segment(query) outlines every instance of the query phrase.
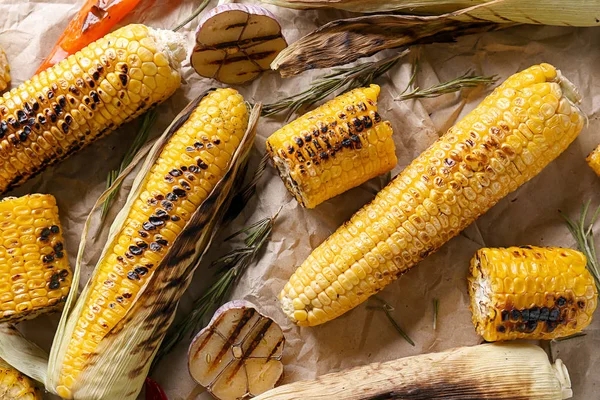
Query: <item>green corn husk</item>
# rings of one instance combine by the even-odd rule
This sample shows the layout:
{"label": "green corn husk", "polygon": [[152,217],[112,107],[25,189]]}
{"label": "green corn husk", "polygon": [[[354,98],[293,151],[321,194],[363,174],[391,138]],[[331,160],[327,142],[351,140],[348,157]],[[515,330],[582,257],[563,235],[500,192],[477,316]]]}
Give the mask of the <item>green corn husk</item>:
{"label": "green corn husk", "polygon": [[[229,204],[234,183],[240,173],[254,142],[261,105],[257,103],[250,114],[248,128],[229,165],[225,174],[193,215],[135,300],[134,304],[124,318],[99,344],[95,356],[88,361],[72,390],[73,398],[79,400],[116,399],[123,400],[135,400],[142,387],[152,361],[173,319],[181,296],[187,288],[198,262],[207,250]],[[62,361],[92,282],[95,277],[96,271],[77,300],[75,290],[70,293],[56,333],[49,358],[41,349],[14,330],[6,327],[0,330],[0,357],[25,374],[43,383],[48,391],[55,393],[58,385]],[[74,286],[78,282],[90,224],[93,211],[100,207],[115,186],[119,185],[127,174],[148,154],[134,182],[125,205],[111,226],[107,243],[99,259],[101,260],[123,225],[148,173],[157,159],[164,146],[181,125],[187,120],[207,91],[192,102],[183,110],[160,138],[151,146],[146,146],[97,201],[85,224],[74,271]]]}
{"label": "green corn husk", "polygon": [[333,8],[356,12],[369,13],[398,12],[421,15],[437,15],[456,11],[465,8],[475,6],[482,6],[461,17],[462,20],[484,20],[499,23],[515,23],[572,26],[599,26],[598,18],[600,7],[600,0],[503,0],[422,0],[418,1],[402,0],[278,0],[261,0],[266,3],[274,4],[278,6],[298,9],[319,8]]}

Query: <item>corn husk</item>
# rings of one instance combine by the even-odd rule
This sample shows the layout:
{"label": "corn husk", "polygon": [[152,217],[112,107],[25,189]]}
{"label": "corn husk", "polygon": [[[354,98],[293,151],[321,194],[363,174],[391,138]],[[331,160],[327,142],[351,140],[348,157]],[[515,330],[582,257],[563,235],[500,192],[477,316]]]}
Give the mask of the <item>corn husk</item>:
{"label": "corn husk", "polygon": [[424,354],[382,363],[375,363],[368,365],[321,376],[317,380],[296,382],[276,388],[256,397],[255,400],[328,400],[333,399],[356,400],[392,399],[431,400],[437,399],[452,400],[484,399],[507,400],[562,400],[573,396],[568,371],[559,359],[552,365],[543,349],[535,345],[515,343],[498,343],[457,348],[438,353]]}
{"label": "corn husk", "polygon": [[417,1],[395,0],[262,0],[263,2],[296,9],[321,8],[333,8],[356,12],[370,13],[397,12],[424,15],[437,15],[455,11],[476,5],[484,5],[462,16],[460,20],[484,20],[499,23],[517,23],[574,26],[598,26],[597,18],[600,7],[600,0],[503,0],[499,1],[481,0],[421,0]]}
{"label": "corn husk", "polygon": [[[256,125],[261,109],[260,104],[254,106],[246,133],[234,155],[226,173],[194,214],[136,298],[132,307],[125,317],[100,343],[94,356],[88,360],[85,368],[78,377],[72,389],[73,398],[80,400],[110,399],[131,400],[136,398],[141,389],[155,354],[174,317],[180,297],[188,287],[195,269],[207,249],[228,206],[236,179],[241,172],[254,141]],[[0,331],[0,357],[22,372],[45,384],[47,390],[56,393],[62,363],[72,334],[93,281],[99,271],[95,271],[77,300],[75,290],[69,295],[54,340],[49,358],[45,360],[42,353],[36,352],[36,346],[21,336],[7,331]],[[145,147],[115,181],[111,187],[116,187],[141,159],[148,153],[139,173],[134,181],[126,203],[111,225],[107,242],[99,259],[103,258],[123,225],[136,197],[142,189],[144,181],[164,146],[181,125],[187,120],[207,91],[188,105],[153,145]],[[74,282],[78,282],[92,214],[91,213],[85,223],[74,273]],[[110,188],[98,200],[92,212],[100,206],[109,194]],[[21,350],[34,354],[38,358],[22,357]]]}
{"label": "corn husk", "polygon": [[425,43],[454,41],[458,36],[489,31],[509,26],[509,24],[498,24],[487,22],[462,21],[454,19],[477,8],[473,7],[458,12],[436,16],[373,15],[333,21],[308,34],[283,50],[271,64],[271,68],[280,72],[281,76],[286,77],[296,75],[310,69],[327,68],[345,64],[370,56],[382,50]]}

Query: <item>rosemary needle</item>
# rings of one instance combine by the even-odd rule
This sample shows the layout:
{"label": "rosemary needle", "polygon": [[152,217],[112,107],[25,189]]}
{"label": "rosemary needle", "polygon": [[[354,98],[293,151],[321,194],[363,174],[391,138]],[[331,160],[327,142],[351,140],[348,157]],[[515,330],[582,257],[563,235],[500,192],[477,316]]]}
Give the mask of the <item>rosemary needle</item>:
{"label": "rosemary needle", "polygon": [[582,207],[579,219],[575,221],[570,218],[561,211],[559,211],[562,216],[565,220],[570,232],[576,241],[578,245],[579,250],[584,253],[587,259],[587,268],[593,276],[599,291],[600,291],[600,265],[597,257],[594,240],[593,227],[594,224],[600,215],[600,207],[594,212],[588,225],[587,221],[588,217],[588,213],[591,201],[587,201]]}
{"label": "rosemary needle", "polygon": [[437,325],[439,306],[439,299],[435,298],[434,297],[433,304],[433,330],[435,330],[437,329]]}
{"label": "rosemary needle", "polygon": [[391,324],[400,335],[402,337],[407,341],[410,345],[415,346],[414,342],[405,332],[396,321],[390,313],[395,310],[391,305],[384,300],[376,296],[372,296],[372,299],[374,299],[380,303],[380,306],[367,306],[367,309],[382,311],[384,311],[387,318]]}
{"label": "rosemary needle", "polygon": [[211,266],[217,268],[217,280],[203,295],[194,302],[191,312],[178,324],[172,329],[163,342],[153,362],[153,367],[185,337],[200,328],[205,316],[223,303],[225,298],[268,240],[272,231],[274,223],[281,209],[272,217],[263,219],[249,226],[242,229],[225,239],[226,241],[245,234],[244,245],[231,251],[213,262]]}
{"label": "rosemary needle", "polygon": [[298,111],[303,108],[309,107],[333,93],[339,90],[346,91],[359,87],[368,85],[380,76],[396,65],[398,61],[408,53],[408,49],[402,52],[378,61],[368,62],[348,67],[333,68],[331,73],[323,76],[312,82],[309,88],[302,92],[282,99],[274,103],[267,104],[262,107],[262,116],[269,116],[281,113],[287,111],[286,119]]}
{"label": "rosemary needle", "polygon": [[577,333],[564,337],[553,339],[553,341],[558,342],[560,342],[575,338],[580,337],[586,336],[586,333],[580,332],[578,333]]}

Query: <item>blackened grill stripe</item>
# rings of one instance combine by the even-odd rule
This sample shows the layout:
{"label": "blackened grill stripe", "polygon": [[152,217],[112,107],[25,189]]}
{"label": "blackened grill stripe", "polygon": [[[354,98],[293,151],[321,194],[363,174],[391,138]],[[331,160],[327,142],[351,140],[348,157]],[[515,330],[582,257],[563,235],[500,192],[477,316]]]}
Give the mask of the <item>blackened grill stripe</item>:
{"label": "blackened grill stripe", "polygon": [[273,323],[273,320],[268,319],[262,327],[252,339],[252,341],[250,345],[247,349],[242,356],[240,361],[232,371],[228,379],[232,379],[237,373],[241,367],[242,363],[241,361],[246,360],[252,353],[260,343],[260,342]]}
{"label": "blackened grill stripe", "polygon": [[209,371],[211,371],[219,364],[221,360],[227,352],[234,344],[237,338],[240,334],[243,329],[246,325],[251,319],[254,315],[256,311],[253,309],[249,308],[244,311],[241,319],[235,327],[223,346],[209,367]]}

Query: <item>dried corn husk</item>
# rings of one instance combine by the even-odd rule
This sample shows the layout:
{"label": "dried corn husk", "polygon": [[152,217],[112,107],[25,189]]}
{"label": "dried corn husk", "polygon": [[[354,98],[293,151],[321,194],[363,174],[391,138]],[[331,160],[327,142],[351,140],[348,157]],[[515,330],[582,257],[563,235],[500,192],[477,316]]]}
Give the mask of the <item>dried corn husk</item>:
{"label": "dried corn husk", "polygon": [[310,33],[281,51],[271,65],[272,69],[279,70],[281,76],[286,77],[296,75],[310,69],[327,68],[352,62],[360,58],[370,56],[382,50],[423,43],[454,41],[459,36],[502,28],[510,25],[485,22],[460,21],[453,19],[478,7],[474,7],[459,12],[437,16],[376,15],[333,21]]}
{"label": "dried corn husk", "polygon": [[336,399],[353,400],[396,399],[427,400],[439,399],[450,400],[483,399],[561,400],[572,397],[571,383],[566,368],[559,359],[554,365],[550,363],[546,354],[540,347],[528,344],[506,343],[501,343],[451,349],[443,352],[419,355],[383,363],[377,363],[325,375],[314,381],[296,382],[276,388],[256,397],[255,400],[325,400]]}
{"label": "dried corn husk", "polygon": [[[162,262],[134,301],[134,305],[125,317],[99,344],[95,357],[89,360],[86,368],[79,376],[73,388],[73,398],[79,400],[114,399],[126,400],[135,399],[142,387],[153,358],[174,316],[181,296],[189,284],[194,271],[210,243],[230,200],[232,188],[253,145],[256,125],[260,112],[261,105],[256,105],[252,111],[247,131],[231,161],[226,173],[195,213],[168,251]],[[13,332],[0,331],[0,357],[22,372],[44,383],[47,389],[55,394],[58,383],[61,364],[90,286],[89,281],[76,304],[76,291],[71,291],[55,336],[49,360],[44,358],[35,345]],[[147,156],[134,182],[125,205],[111,226],[107,243],[99,259],[101,260],[122,226],[146,176],[168,140],[189,117],[207,91],[188,105],[178,116],[165,132],[153,145],[142,150],[127,169],[114,182],[111,188],[117,186],[148,151]],[[85,222],[74,274],[74,283],[78,281],[92,213]],[[21,356],[19,348],[37,355],[35,359]],[[100,206],[108,195],[110,189],[97,200],[94,210]]]}
{"label": "dried corn husk", "polygon": [[369,13],[397,11],[414,14],[425,15],[438,15],[477,5],[484,5],[461,16],[461,20],[483,20],[500,23],[515,23],[578,26],[598,26],[597,18],[600,7],[600,0],[571,1],[551,0],[502,0],[498,1],[482,0],[421,0],[417,1],[395,0],[262,0],[263,2],[285,7],[300,9],[328,7],[350,11]]}

